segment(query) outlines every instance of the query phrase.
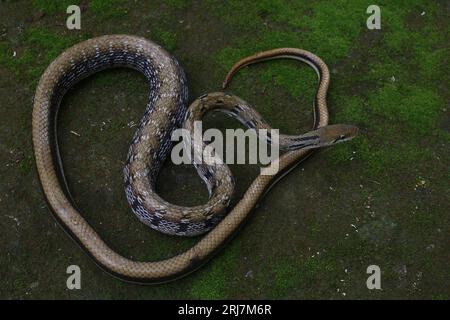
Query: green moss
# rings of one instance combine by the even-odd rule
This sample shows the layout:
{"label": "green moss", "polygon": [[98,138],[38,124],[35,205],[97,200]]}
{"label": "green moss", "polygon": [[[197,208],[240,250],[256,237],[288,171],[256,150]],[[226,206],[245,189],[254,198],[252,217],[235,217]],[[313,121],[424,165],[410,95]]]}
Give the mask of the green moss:
{"label": "green moss", "polygon": [[175,49],[177,45],[177,37],[176,33],[168,30],[165,30],[157,29],[155,33],[156,40],[162,45],[166,50],[171,51]]}
{"label": "green moss", "polygon": [[61,14],[66,13],[66,10],[68,6],[73,5],[78,5],[82,2],[79,0],[57,0],[59,1],[51,0],[33,0],[32,3],[35,8],[44,12],[48,14],[55,14],[59,13]]}
{"label": "green moss", "polygon": [[[127,2],[123,0],[89,0],[89,6],[88,10],[93,13],[96,17],[100,19],[115,18],[122,16],[128,13],[128,10],[123,5]],[[78,0],[57,0],[59,1],[51,0],[33,0],[33,6],[37,9],[50,15],[59,14],[66,14],[66,10],[68,6],[73,5],[80,5],[82,1]]]}
{"label": "green moss", "polygon": [[51,61],[64,51],[65,49],[87,37],[87,35],[66,35],[58,33],[44,27],[33,27],[26,30],[21,40],[24,46],[16,51],[16,56],[13,56],[13,51],[8,43],[0,43],[0,62],[15,72],[18,77],[31,79],[32,84],[34,84]]}
{"label": "green moss", "polygon": [[[310,3],[304,3],[277,1],[260,1],[256,6],[244,1],[234,1],[218,4],[214,1],[209,1],[215,5],[215,9],[219,8],[219,15],[226,21],[243,28],[253,30],[237,45],[243,53],[283,46],[301,47],[312,50],[330,62],[344,56],[353,45],[364,25],[365,16],[363,11],[354,10],[355,3],[351,2],[341,3],[328,2]],[[264,27],[271,18],[278,24],[285,26],[285,31],[273,31]],[[225,12],[237,12],[238,14],[230,15]]]}
{"label": "green moss", "polygon": [[129,12],[125,4],[125,0],[91,0],[89,3],[89,9],[97,17],[101,19],[117,18],[125,15]]}
{"label": "green moss", "polygon": [[429,230],[438,226],[439,226],[439,222],[435,220],[437,219],[436,218],[432,213],[426,212],[416,212],[412,215],[411,220],[411,222],[417,230]]}
{"label": "green moss", "polygon": [[[427,6],[426,9],[427,13],[423,16],[419,15],[422,10],[414,10],[415,4],[410,4],[410,10],[404,10],[404,6],[390,5],[386,5],[382,7],[383,25],[386,26],[385,42],[388,49],[401,54],[412,50],[414,53],[428,48],[426,47],[432,44],[443,40],[443,36],[437,29],[433,22],[433,20],[437,10],[435,6]],[[413,26],[409,27],[407,21],[408,13],[412,13],[426,25],[420,28]]]}
{"label": "green moss", "polygon": [[30,173],[32,169],[34,164],[33,163],[34,160],[32,155],[27,155],[20,161],[19,166],[20,170],[25,174],[29,174]]}
{"label": "green moss", "polygon": [[96,85],[106,87],[113,87],[119,84],[123,92],[128,92],[132,93],[137,94],[141,93],[146,94],[147,86],[146,87],[147,82],[146,78],[142,74],[137,71],[130,69],[121,68],[117,69],[105,70],[93,76],[93,82]]}
{"label": "green moss", "polygon": [[12,69],[14,65],[14,52],[13,50],[9,48],[7,44],[3,42],[0,42],[0,64],[8,67]]}
{"label": "green moss", "polygon": [[377,51],[378,59],[368,65],[368,71],[363,76],[363,80],[371,83],[375,83],[378,85],[382,85],[387,82],[402,82],[406,81],[409,77],[408,71],[403,65],[398,63],[398,59],[392,58],[385,54],[381,53],[379,56]]}
{"label": "green moss", "polygon": [[191,0],[165,0],[164,2],[168,5],[177,9],[181,9],[187,7],[189,5],[190,1]]}
{"label": "green moss", "polygon": [[45,55],[44,57],[46,61],[52,60],[58,55],[66,48],[73,44],[77,38],[59,34],[42,27],[38,28],[31,28],[26,32],[24,42],[27,46],[32,47],[36,47],[40,49],[46,49]]}
{"label": "green moss", "polygon": [[433,130],[443,105],[438,94],[433,90],[417,86],[405,86],[400,84],[388,83],[377,92],[371,95],[368,102],[369,108],[378,115],[382,116],[394,125],[396,121],[400,121],[402,125],[407,125],[415,132],[420,134],[429,133]]}
{"label": "green moss", "polygon": [[297,265],[291,261],[282,261],[278,263],[275,269],[275,275],[274,279],[275,287],[273,291],[274,296],[280,296],[290,289],[298,287],[299,283],[298,282],[298,278],[296,279],[297,281],[293,281],[293,278],[299,273],[299,269]]}
{"label": "green moss", "polygon": [[253,2],[250,6],[248,1],[243,1],[233,0],[229,1],[211,0],[207,0],[206,2],[210,9],[214,10],[215,14],[222,19],[226,23],[236,26],[243,29],[243,32],[253,28],[261,22],[261,19],[258,14],[257,2]]}
{"label": "green moss", "polygon": [[219,257],[217,257],[200,271],[199,271],[198,276],[195,280],[190,291],[190,297],[194,299],[226,299],[230,297],[229,286],[230,288],[234,268],[239,258],[239,244],[233,241]]}
{"label": "green moss", "polygon": [[[327,155],[333,162],[340,163],[350,161],[356,161],[364,163],[363,173],[369,177],[383,176],[387,176],[391,175],[393,171],[397,171],[402,169],[406,169],[413,163],[424,161],[430,157],[428,150],[424,150],[417,148],[417,144],[412,141],[397,141],[395,134],[390,140],[383,140],[382,133],[377,134],[373,137],[364,136],[364,131],[354,141],[335,147]],[[384,136],[388,136],[390,132],[386,132]]]}
{"label": "green moss", "polygon": [[449,77],[449,73],[445,71],[446,67],[445,67],[448,62],[448,58],[450,55],[450,49],[444,49],[439,49],[422,51],[418,52],[415,59],[416,63],[419,68],[420,75],[421,79],[430,83],[438,83],[443,81],[448,83]]}
{"label": "green moss", "polygon": [[335,115],[335,123],[343,122],[352,123],[361,127],[370,126],[371,119],[368,112],[368,107],[366,101],[362,97],[356,96],[349,96],[343,95],[335,98],[335,107],[338,111]]}
{"label": "green moss", "polygon": [[446,293],[442,294],[437,294],[432,296],[431,299],[434,300],[450,300],[450,295]]}
{"label": "green moss", "polygon": [[334,264],[330,262],[327,258],[317,256],[313,257],[308,257],[304,259],[283,259],[275,264],[273,269],[274,277],[272,293],[272,298],[280,298],[285,297],[287,293],[294,291],[300,291],[309,287],[314,284],[316,284],[323,275],[327,275],[327,279],[333,277],[331,276],[336,270]]}

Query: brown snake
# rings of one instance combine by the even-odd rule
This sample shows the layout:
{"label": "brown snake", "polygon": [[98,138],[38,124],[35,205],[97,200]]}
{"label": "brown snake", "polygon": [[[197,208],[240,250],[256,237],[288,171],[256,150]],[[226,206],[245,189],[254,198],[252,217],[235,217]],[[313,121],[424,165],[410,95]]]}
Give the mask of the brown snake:
{"label": "brown snake", "polygon": [[[110,35],[87,40],[68,49],[52,62],[41,77],[35,93],[32,120],[32,130],[35,158],[40,181],[49,207],[61,225],[104,270],[124,280],[142,283],[158,283],[180,278],[199,267],[230,239],[248,216],[258,201],[272,185],[312,153],[313,149],[330,145],[353,138],[357,132],[356,127],[345,125],[329,125],[326,98],[330,75],[326,64],[314,54],[300,49],[284,48],[262,52],[244,59],[234,65],[224,81],[223,88],[227,86],[235,72],[242,67],[260,61],[279,58],[292,58],[306,62],[318,72],[319,84],[314,103],[314,119],[313,131],[300,136],[280,136],[282,141],[286,141],[286,152],[276,159],[280,169],[276,175],[258,175],[238,203],[226,213],[233,188],[231,175],[226,165],[197,166],[197,171],[208,187],[210,197],[207,204],[193,207],[182,207],[168,203],[158,196],[155,189],[155,183],[160,169],[171,148],[170,136],[174,129],[181,126],[188,128],[208,111],[216,109],[227,111],[249,127],[254,129],[269,128],[260,115],[238,97],[221,92],[205,95],[196,100],[187,109],[187,88],[183,71],[174,58],[159,46],[143,38],[126,35]],[[150,90],[147,108],[132,142],[124,171],[127,198],[139,219],[153,228],[169,234],[194,235],[210,231],[188,250],[171,258],[159,261],[145,262],[130,260],[111,249],[77,210],[70,194],[64,175],[56,137],[57,112],[63,96],[78,81],[98,71],[113,67],[129,67],[142,72],[148,78]]]}

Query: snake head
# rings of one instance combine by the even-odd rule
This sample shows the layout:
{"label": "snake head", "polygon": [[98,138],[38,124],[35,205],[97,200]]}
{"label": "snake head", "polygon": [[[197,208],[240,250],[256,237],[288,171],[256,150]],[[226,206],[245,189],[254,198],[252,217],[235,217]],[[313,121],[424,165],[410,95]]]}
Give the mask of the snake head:
{"label": "snake head", "polygon": [[333,145],[341,142],[348,141],[354,138],[357,134],[359,130],[356,126],[344,124],[333,124],[335,125],[330,125],[322,127],[317,130],[320,138],[319,145],[323,147]]}

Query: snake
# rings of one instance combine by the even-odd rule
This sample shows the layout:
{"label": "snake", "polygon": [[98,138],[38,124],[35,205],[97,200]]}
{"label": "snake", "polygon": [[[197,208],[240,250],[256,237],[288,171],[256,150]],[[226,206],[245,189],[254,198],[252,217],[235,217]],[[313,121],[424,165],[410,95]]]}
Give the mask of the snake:
{"label": "snake", "polygon": [[[271,128],[254,109],[239,97],[222,91],[205,94],[188,105],[188,91],[185,73],[175,58],[159,45],[147,39],[131,35],[105,35],[83,41],[67,49],[51,62],[39,80],[33,100],[32,123],[32,138],[36,167],[41,187],[50,211],[63,228],[102,269],[121,280],[145,284],[162,283],[181,278],[202,266],[230,240],[250,216],[258,202],[273,185],[303,160],[310,156],[314,150],[352,139],[358,131],[358,127],[343,124],[329,125],[326,98],[330,76],[327,65],[317,56],[305,50],[294,48],[279,48],[258,53],[238,61],[229,71],[222,86],[224,91],[235,73],[243,67],[262,61],[281,58],[297,59],[308,64],[318,73],[319,84],[314,100],[314,122],[311,131],[297,136],[280,135],[279,144],[285,152],[272,161],[279,169],[276,174],[259,174],[231,209],[230,202],[234,186],[234,180],[229,169],[225,163],[216,162],[195,164],[198,173],[208,188],[209,198],[206,204],[189,207],[184,207],[169,203],[159,196],[155,187],[159,171],[173,148],[172,134],[178,128],[190,129],[209,111],[223,111],[239,120],[247,127],[256,131]],[[137,261],[121,255],[109,246],[80,212],[72,196],[65,176],[57,139],[58,110],[65,93],[81,80],[99,71],[118,67],[132,68],[144,74],[147,79],[149,92],[147,106],[130,145],[123,171],[126,198],[139,220],[154,229],[170,235],[192,236],[206,234],[199,241],[185,251],[169,258],[156,261]],[[206,143],[202,142],[192,145],[193,149],[204,148]],[[269,135],[266,142],[273,143]]]}

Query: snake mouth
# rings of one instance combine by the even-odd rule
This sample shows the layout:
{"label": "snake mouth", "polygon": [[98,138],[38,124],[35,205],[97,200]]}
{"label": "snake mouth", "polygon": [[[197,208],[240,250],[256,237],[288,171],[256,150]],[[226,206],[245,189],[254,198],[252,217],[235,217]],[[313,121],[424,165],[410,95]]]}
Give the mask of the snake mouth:
{"label": "snake mouth", "polygon": [[342,131],[333,141],[332,144],[351,140],[356,137],[359,131],[359,128],[353,125],[349,125],[343,124],[342,125],[338,125]]}
{"label": "snake mouth", "polygon": [[347,137],[344,135],[340,135],[339,137],[335,139],[332,143],[333,144],[344,141]]}

